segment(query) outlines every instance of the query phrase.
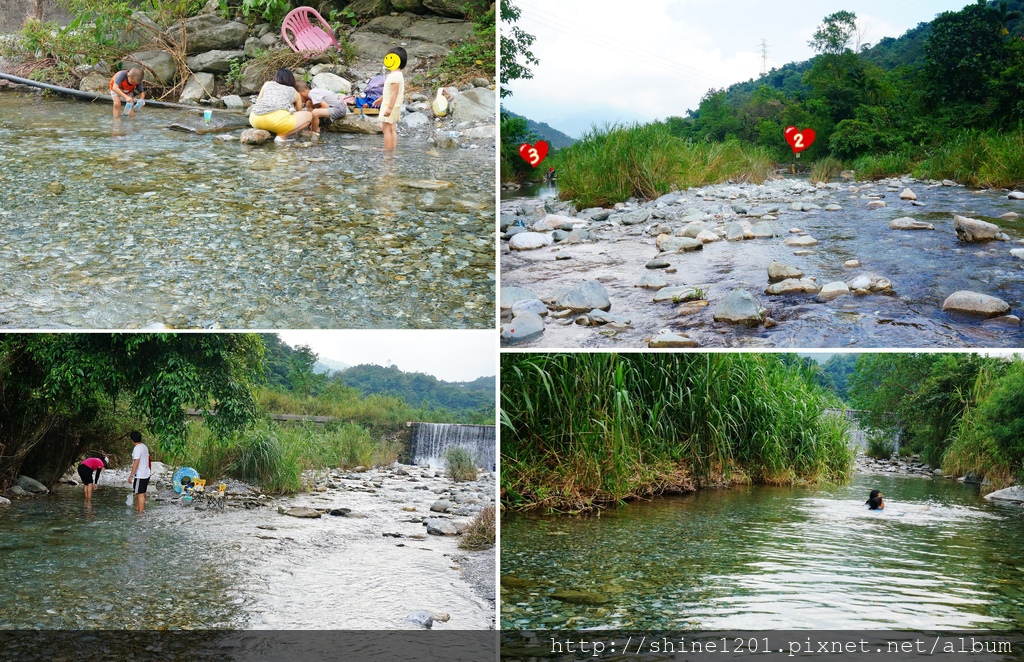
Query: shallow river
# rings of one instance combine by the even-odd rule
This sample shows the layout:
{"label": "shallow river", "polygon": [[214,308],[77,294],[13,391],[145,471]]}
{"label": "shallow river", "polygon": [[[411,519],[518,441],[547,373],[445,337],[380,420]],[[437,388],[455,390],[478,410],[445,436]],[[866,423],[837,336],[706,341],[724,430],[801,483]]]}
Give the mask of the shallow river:
{"label": "shallow river", "polygon": [[[494,292],[494,149],[484,144],[480,149],[436,150],[423,140],[402,139],[395,158],[385,158],[380,137],[325,133],[321,141],[247,148],[234,140],[167,130],[173,122],[203,127],[202,118],[184,111],[145,108],[133,119],[112,120],[110,106],[2,92],[0,110],[0,328],[135,328],[158,324],[179,328],[492,328]],[[437,191],[411,187],[428,179],[450,182],[452,187]],[[215,114],[213,124],[225,123],[227,115]]]}
{"label": "shallow river", "polygon": [[0,512],[0,595],[0,629],[190,629],[235,628],[272,630],[399,629],[417,627],[404,620],[409,613],[420,609],[451,614],[449,623],[435,623],[434,629],[488,629],[494,611],[459,574],[455,539],[397,540],[381,533],[422,534],[423,525],[400,521],[410,518],[400,507],[413,502],[422,514],[436,497],[432,492],[305,495],[283,500],[284,506],[309,505],[321,508],[342,505],[367,515],[362,519],[331,517],[304,520],[277,514],[275,506],[247,510],[230,508],[225,512],[200,512],[173,502],[148,500],[146,512],[140,515],[124,504],[128,490],[103,486],[87,507],[79,488],[65,487],[48,496],[18,500]]}
{"label": "shallow river", "polygon": [[[952,481],[859,474],[850,485],[813,488],[744,487],[637,503],[593,517],[502,516],[502,628],[511,628],[770,629],[1024,628],[1024,547],[1019,542],[1024,510],[990,505],[970,487]],[[547,597],[555,588],[586,591],[601,605],[570,604]],[[873,513],[863,504],[870,489],[881,489],[888,507]]]}
{"label": "shallow river", "polygon": [[[611,332],[607,327],[580,327],[567,320],[548,322],[544,333],[524,341],[526,347],[643,347],[662,328],[685,333],[702,347],[1019,347],[1024,341],[1024,327],[1002,325],[940,310],[944,299],[957,290],[969,290],[998,297],[1010,305],[1012,314],[1024,317],[1024,261],[1009,254],[1024,237],[1024,216],[1016,220],[997,218],[1010,211],[1024,215],[1024,202],[1008,200],[1004,191],[974,191],[961,187],[928,188],[917,182],[910,185],[925,207],[914,207],[881,185],[850,194],[845,188],[813,201],[822,207],[833,202],[845,208],[841,211],[789,212],[787,202],[803,198],[792,196],[772,200],[719,199],[709,202],[688,192],[689,203],[675,208],[714,213],[737,203],[755,207],[780,206],[774,239],[707,243],[702,250],[684,254],[658,253],[654,238],[643,233],[648,224],[595,231],[597,241],[508,254],[507,242],[502,242],[501,285],[527,288],[542,298],[588,279],[598,279],[609,293],[612,313],[630,318],[631,327]],[[850,281],[860,273],[873,273],[892,280],[895,295],[845,296],[823,304],[812,294],[767,296],[767,266],[774,260],[793,266],[822,285],[837,280]],[[772,328],[750,328],[713,322],[714,306],[736,286],[750,291],[778,324]],[[710,305],[698,314],[680,315],[672,303],[652,303],[654,291],[635,286],[643,276],[662,276],[670,286],[696,286],[704,290]],[[1012,241],[969,244],[959,242],[953,228],[954,213],[997,223]],[[802,256],[783,244],[791,228],[800,228],[820,242]],[[502,193],[503,208],[521,198],[530,210],[542,203],[536,196],[551,197],[547,190],[528,189]],[[888,228],[889,221],[907,216],[934,224],[934,231],[899,231]],[[645,264],[656,256],[666,259],[677,272],[645,269]],[[885,194],[886,209],[869,209],[864,194]],[[842,265],[848,260],[858,259],[863,267],[851,269]],[[661,221],[677,229],[687,224],[680,221]],[[542,212],[529,216],[536,221]]]}

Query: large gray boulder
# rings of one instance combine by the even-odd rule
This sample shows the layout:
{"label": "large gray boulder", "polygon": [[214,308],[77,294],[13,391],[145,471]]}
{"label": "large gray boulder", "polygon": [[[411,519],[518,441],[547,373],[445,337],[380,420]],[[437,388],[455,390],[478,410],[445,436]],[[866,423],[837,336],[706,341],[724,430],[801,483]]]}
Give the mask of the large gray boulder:
{"label": "large gray boulder", "polygon": [[1024,504],[1024,486],[1019,485],[988,493],[984,498],[988,500],[1020,504]]}
{"label": "large gray boulder", "polygon": [[168,84],[173,81],[177,72],[177,65],[172,55],[164,50],[148,50],[135,53],[123,61],[124,66],[129,67],[138,66],[144,70],[144,83]]}
{"label": "large gray boulder", "polygon": [[346,95],[350,94],[352,87],[351,82],[346,79],[332,73],[326,72],[317,73],[313,78],[311,87],[325,89],[340,95]]}
{"label": "large gray boulder", "polygon": [[769,285],[765,290],[765,294],[772,295],[777,295],[799,293],[808,293],[815,294],[819,292],[820,288],[814,281],[807,279],[801,279],[791,278],[775,283]]}
{"label": "large gray boulder", "polygon": [[392,0],[391,4],[396,12],[402,12],[422,14],[427,11],[423,4],[423,0]]}
{"label": "large gray boulder", "polygon": [[470,122],[491,121],[495,118],[497,92],[486,88],[475,88],[457,96],[452,103],[452,117],[459,122]]}
{"label": "large gray boulder", "polygon": [[204,98],[208,98],[213,95],[215,87],[215,81],[214,74],[201,72],[199,73],[193,73],[189,78],[178,100],[183,103],[190,102],[197,102]]}
{"label": "large gray boulder", "polygon": [[444,18],[428,17],[416,22],[404,30],[403,36],[410,37],[436,44],[448,44],[465,41],[471,36],[473,28],[471,22]]}
{"label": "large gray boulder", "polygon": [[193,56],[186,58],[186,63],[189,69],[195,72],[205,72],[227,74],[231,69],[231,64],[232,60],[238,60],[244,58],[245,54],[243,50],[212,50]]}
{"label": "large gray boulder", "polygon": [[577,312],[588,312],[595,309],[607,311],[612,307],[607,292],[601,283],[595,280],[587,280],[579,285],[561,290],[553,298],[553,303],[556,309],[567,309]]}
{"label": "large gray boulder", "polygon": [[1007,314],[1010,310],[1009,304],[997,297],[969,291],[957,291],[949,296],[942,305],[942,311],[950,311],[985,317],[994,317]]}
{"label": "large gray boulder", "polygon": [[16,484],[21,488],[30,494],[45,494],[49,492],[48,488],[38,481],[28,476],[23,475],[19,475]]}
{"label": "large gray boulder", "polygon": [[533,232],[525,232],[514,235],[509,241],[509,248],[512,250],[522,251],[539,249],[553,244],[553,239],[550,234]]}
{"label": "large gray boulder", "polygon": [[516,340],[522,340],[536,335],[544,331],[544,324],[543,320],[537,313],[526,311],[517,315],[508,323],[502,326],[501,333],[501,337],[505,339]]}
{"label": "large gray boulder", "polygon": [[713,317],[715,321],[755,326],[760,323],[762,318],[760,305],[753,295],[741,288],[736,288],[723,298],[716,307]]}
{"label": "large gray boulder", "polygon": [[507,287],[502,287],[500,293],[500,310],[510,310],[513,305],[521,301],[526,301],[535,300],[539,298],[531,291],[527,289],[518,287],[509,286]]}
{"label": "large gray boulder", "polygon": [[327,126],[327,130],[331,132],[356,134],[371,135],[375,135],[383,133],[379,122],[373,120],[360,118],[358,115],[352,114],[333,121]]}
{"label": "large gray boulder", "polygon": [[362,20],[369,19],[388,14],[392,9],[392,3],[388,0],[354,0],[348,4],[347,9],[351,10],[357,18]]}
{"label": "large gray boulder", "polygon": [[774,260],[768,267],[768,278],[770,283],[774,283],[789,279],[799,279],[803,277],[804,273],[799,269]]}
{"label": "large gray boulder", "polygon": [[435,518],[427,518],[424,523],[427,528],[427,533],[431,535],[446,536],[454,536],[459,534],[459,530],[456,524],[450,520]]}
{"label": "large gray boulder", "polygon": [[259,92],[266,80],[265,75],[259,65],[255,64],[248,64],[243,71],[240,80],[235,83],[235,91],[241,95],[247,95]]}
{"label": "large gray boulder", "polygon": [[203,14],[189,18],[168,32],[169,37],[179,43],[185,41],[187,54],[192,54],[215,50],[233,50],[243,48],[248,34],[248,27],[243,23],[232,21],[228,21],[217,14]]}
{"label": "large gray boulder", "polygon": [[971,243],[996,240],[1001,231],[997,225],[983,221],[962,216],[954,215],[954,228],[959,239],[964,242]]}
{"label": "large gray boulder", "polygon": [[465,4],[464,0],[423,0],[424,6],[431,11],[440,15],[461,18],[466,15],[462,8]]}
{"label": "large gray boulder", "polygon": [[82,91],[89,92],[106,96],[109,90],[110,76],[93,71],[88,74],[80,81],[79,88]]}
{"label": "large gray boulder", "polygon": [[909,217],[900,217],[890,222],[889,227],[895,230],[932,230],[935,228],[932,224]]}

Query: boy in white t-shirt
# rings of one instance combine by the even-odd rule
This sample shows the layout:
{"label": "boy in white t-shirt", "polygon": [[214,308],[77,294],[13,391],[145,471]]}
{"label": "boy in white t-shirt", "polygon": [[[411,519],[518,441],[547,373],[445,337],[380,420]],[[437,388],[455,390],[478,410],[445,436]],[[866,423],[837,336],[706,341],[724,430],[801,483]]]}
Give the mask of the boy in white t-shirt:
{"label": "boy in white t-shirt", "polygon": [[404,91],[405,85],[403,71],[407,61],[407,53],[403,47],[394,47],[384,57],[385,67],[391,71],[385,79],[383,93],[380,104],[380,118],[384,139],[384,148],[389,151],[397,149],[397,127],[404,98]]}
{"label": "boy in white t-shirt", "polygon": [[151,461],[147,446],[143,444],[141,434],[137,431],[132,431],[129,436],[134,444],[132,455],[133,461],[128,481],[132,483],[133,494],[135,494],[135,506],[137,511],[141,512],[145,511],[145,496],[151,474]]}

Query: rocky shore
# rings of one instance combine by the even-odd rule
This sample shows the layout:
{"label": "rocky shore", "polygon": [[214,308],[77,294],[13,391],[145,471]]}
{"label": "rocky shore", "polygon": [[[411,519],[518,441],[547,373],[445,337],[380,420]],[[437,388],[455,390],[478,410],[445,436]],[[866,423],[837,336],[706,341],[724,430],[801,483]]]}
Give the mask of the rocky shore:
{"label": "rocky shore", "polygon": [[[495,504],[495,474],[483,471],[475,481],[454,483],[440,469],[396,464],[380,468],[306,473],[310,491],[292,496],[267,495],[241,481],[227,480],[226,509],[209,511],[184,504],[171,487],[172,469],[155,461],[153,478],[147,494],[147,515],[158,518],[160,525],[201,527],[204,536],[240,553],[252,565],[257,584],[244,588],[255,595],[246,599],[255,614],[249,626],[282,629],[309,627],[332,610],[345,613],[345,627],[372,629],[427,627],[453,629],[494,628],[496,550],[469,552],[458,549],[459,537],[479,510]],[[387,592],[386,603],[365,605],[357,611],[327,607],[334,591],[347,591],[363,583],[369,592]],[[48,489],[25,476],[6,495],[13,500],[45,498]],[[417,588],[401,592],[387,591],[387,577],[406,568],[411,576],[432,576],[430,584],[416,578]],[[127,467],[103,471],[98,494],[111,489],[128,494]],[[54,491],[79,490],[77,473],[70,472]],[[304,608],[316,611],[318,616],[303,613]]]}
{"label": "rocky shore", "polygon": [[[342,52],[331,51],[308,58],[304,64],[293,69],[298,77],[309,77],[311,86],[324,88],[341,95],[360,94],[371,76],[381,72],[381,60],[390,48],[402,44],[410,55],[405,71],[408,87],[399,131],[409,137],[426,139],[441,147],[478,147],[480,141],[495,141],[496,85],[482,77],[444,88],[450,110],[444,117],[436,117],[430,105],[436,91],[427,79],[422,90],[412,80],[425,79],[436,65],[454,49],[471,38],[473,28],[459,7],[445,1],[421,3],[356,2],[348,7],[358,25],[341,29],[336,36],[352,56],[346,63]],[[106,95],[111,75],[118,69],[137,66],[145,70],[145,82],[156,89],[172,91],[170,100],[184,104],[248,113],[261,87],[272,73],[264,61],[279,51],[290,54],[292,49],[283,42],[279,25],[224,17],[216,0],[210,0],[201,13],[173,26],[160,26],[141,10],[133,13],[134,24],[122,37],[122,42],[142,44],[119,63],[80,64],[74,71],[80,91]],[[354,113],[338,121],[324,122],[327,131],[360,134],[381,133],[376,117]],[[0,71],[17,72],[21,62],[16,58],[0,59]],[[255,145],[266,141],[263,132],[251,132],[245,142]],[[197,132],[211,131],[211,127],[200,122],[188,128]],[[231,128],[230,118],[214,124],[213,130]]]}
{"label": "rocky shore", "polygon": [[[943,257],[941,252],[982,257],[1002,274],[1016,274],[1024,254],[1017,212],[1009,211],[986,221],[970,208],[946,214],[931,209],[962,204],[1017,206],[1024,194],[1014,191],[969,191],[951,181],[924,181],[904,177],[874,182],[814,184],[800,179],[778,179],[759,184],[725,184],[672,193],[651,201],[630,200],[610,208],[577,209],[572,203],[526,198],[501,203],[502,273],[501,309],[503,343],[525,342],[535,346],[605,346],[686,347],[730,345],[737,335],[756,346],[793,345],[787,323],[796,318],[811,319],[828,313],[854,315],[852,322],[920,328],[948,318],[968,326],[1007,329],[1018,328],[1022,292],[1003,285],[980,290],[950,287],[940,293],[930,281],[920,285],[939,300],[931,312],[907,293],[907,279],[878,268],[897,269],[918,245],[922,261]],[[873,252],[872,242],[893,251],[887,263]],[[864,320],[880,307],[899,312]],[[937,328],[943,343],[953,342],[948,328]],[[980,281],[993,280],[971,272],[964,276]],[[897,347],[901,342],[878,343]]]}

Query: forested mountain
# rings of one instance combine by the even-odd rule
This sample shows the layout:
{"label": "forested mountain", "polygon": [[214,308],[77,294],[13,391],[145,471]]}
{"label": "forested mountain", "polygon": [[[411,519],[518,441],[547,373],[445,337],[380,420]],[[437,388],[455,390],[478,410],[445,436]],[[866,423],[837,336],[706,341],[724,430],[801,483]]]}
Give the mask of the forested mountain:
{"label": "forested mountain", "polygon": [[538,137],[546,141],[552,149],[558,149],[570,146],[576,141],[573,138],[543,122],[536,122],[530,119],[509,111],[503,109],[502,112],[512,118],[521,118],[526,120],[527,124],[527,129]]}
{"label": "forested mountain", "polygon": [[[784,140],[783,129],[790,125],[815,129],[818,140],[802,155],[804,164],[830,156],[868,176],[903,174],[931,158],[926,174],[934,176],[969,160],[971,148],[982,152],[981,162],[994,164],[987,175],[978,167],[967,167],[964,183],[1007,186],[1024,179],[1024,174],[1005,164],[1015,161],[1014,138],[1024,118],[1024,0],[977,1],[956,12],[944,12],[912,28],[899,38],[885,38],[875,45],[853,50],[860,24],[855,13],[843,10],[824,17],[811,43],[818,54],[809,61],[786,64],[757,79],[707,92],[697,109],[666,121],[672,133],[682,138],[717,141],[735,140],[771,148],[780,162],[795,159]],[[990,132],[982,140],[975,132]]]}
{"label": "forested mountain", "polygon": [[493,411],[495,398],[495,377],[482,377],[470,382],[444,382],[428,374],[403,372],[394,366],[386,367],[375,365],[358,365],[344,371],[334,377],[346,385],[357,389],[365,395],[384,394],[397,396],[416,406],[422,406],[434,409],[443,408],[453,412],[488,409]]}

